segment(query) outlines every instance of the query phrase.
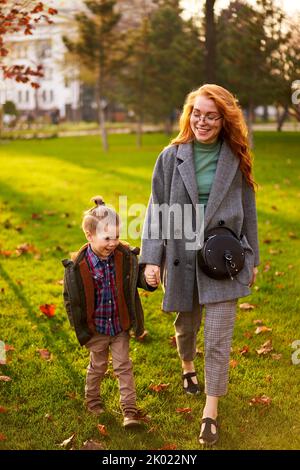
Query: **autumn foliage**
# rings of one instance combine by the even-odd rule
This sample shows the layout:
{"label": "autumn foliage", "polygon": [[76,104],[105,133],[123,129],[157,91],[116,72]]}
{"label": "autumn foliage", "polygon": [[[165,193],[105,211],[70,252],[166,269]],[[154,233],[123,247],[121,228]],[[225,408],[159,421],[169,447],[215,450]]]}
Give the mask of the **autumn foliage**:
{"label": "autumn foliage", "polygon": [[36,69],[23,65],[16,64],[10,65],[2,64],[3,58],[8,57],[10,52],[8,44],[8,40],[10,35],[18,33],[26,35],[32,35],[37,24],[43,21],[50,25],[53,21],[49,18],[57,13],[57,10],[45,7],[44,3],[34,0],[0,0],[0,68],[3,74],[4,79],[12,79],[22,83],[30,83],[32,87],[37,88],[40,86],[34,81],[35,77],[43,77],[42,66],[38,65]]}

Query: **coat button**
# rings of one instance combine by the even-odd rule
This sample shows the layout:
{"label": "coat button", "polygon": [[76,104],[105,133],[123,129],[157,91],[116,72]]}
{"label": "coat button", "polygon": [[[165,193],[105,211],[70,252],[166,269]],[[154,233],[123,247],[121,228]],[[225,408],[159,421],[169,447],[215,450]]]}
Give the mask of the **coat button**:
{"label": "coat button", "polygon": [[219,220],[218,224],[221,226],[225,224],[225,221],[223,220]]}
{"label": "coat button", "polygon": [[179,259],[175,259],[174,264],[176,266],[178,266],[180,262],[180,260]]}

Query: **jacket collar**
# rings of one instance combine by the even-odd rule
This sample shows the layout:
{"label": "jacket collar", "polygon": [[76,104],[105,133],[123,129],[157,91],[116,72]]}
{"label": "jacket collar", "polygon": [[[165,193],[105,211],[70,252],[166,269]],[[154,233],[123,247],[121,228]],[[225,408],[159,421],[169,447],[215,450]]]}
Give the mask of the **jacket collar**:
{"label": "jacket collar", "polygon": [[[239,165],[239,159],[235,156],[227,143],[223,141],[221,148],[214,179],[206,208],[204,221],[204,225],[206,228],[225,196],[231,184]],[[193,142],[178,145],[177,158],[183,162],[178,165],[178,169],[194,206],[199,203],[198,192],[195,169],[193,147]]]}

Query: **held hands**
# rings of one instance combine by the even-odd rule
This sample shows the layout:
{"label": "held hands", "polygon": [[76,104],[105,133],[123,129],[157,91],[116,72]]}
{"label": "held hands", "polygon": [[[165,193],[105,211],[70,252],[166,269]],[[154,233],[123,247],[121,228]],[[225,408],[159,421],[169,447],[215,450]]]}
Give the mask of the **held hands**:
{"label": "held hands", "polygon": [[145,277],[147,284],[151,286],[152,287],[156,287],[159,285],[160,281],[160,267],[156,265],[147,264],[144,271]]}
{"label": "held hands", "polygon": [[252,278],[249,284],[249,288],[250,287],[255,283],[258,271],[258,268],[256,267],[253,268],[253,273]]}

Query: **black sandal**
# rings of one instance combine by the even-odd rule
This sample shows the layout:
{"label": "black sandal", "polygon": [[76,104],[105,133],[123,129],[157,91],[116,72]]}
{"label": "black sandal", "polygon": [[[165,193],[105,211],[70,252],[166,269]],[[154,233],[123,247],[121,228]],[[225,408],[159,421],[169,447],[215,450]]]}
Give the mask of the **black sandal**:
{"label": "black sandal", "polygon": [[[189,373],[184,373],[182,374],[183,382],[183,388],[186,393],[194,395],[200,393],[200,389],[199,384],[195,384],[191,379],[191,377],[197,377],[197,376],[196,372],[187,372]],[[187,381],[187,385],[185,388],[184,384],[184,380],[186,379]]]}
{"label": "black sandal", "polygon": [[[204,430],[200,434],[199,438],[199,442],[204,445],[206,444],[209,445],[213,445],[218,441],[219,437],[218,429],[218,425],[217,421],[209,417],[202,419],[201,424],[205,423]],[[211,428],[213,424],[216,428],[216,433],[212,433]]]}

